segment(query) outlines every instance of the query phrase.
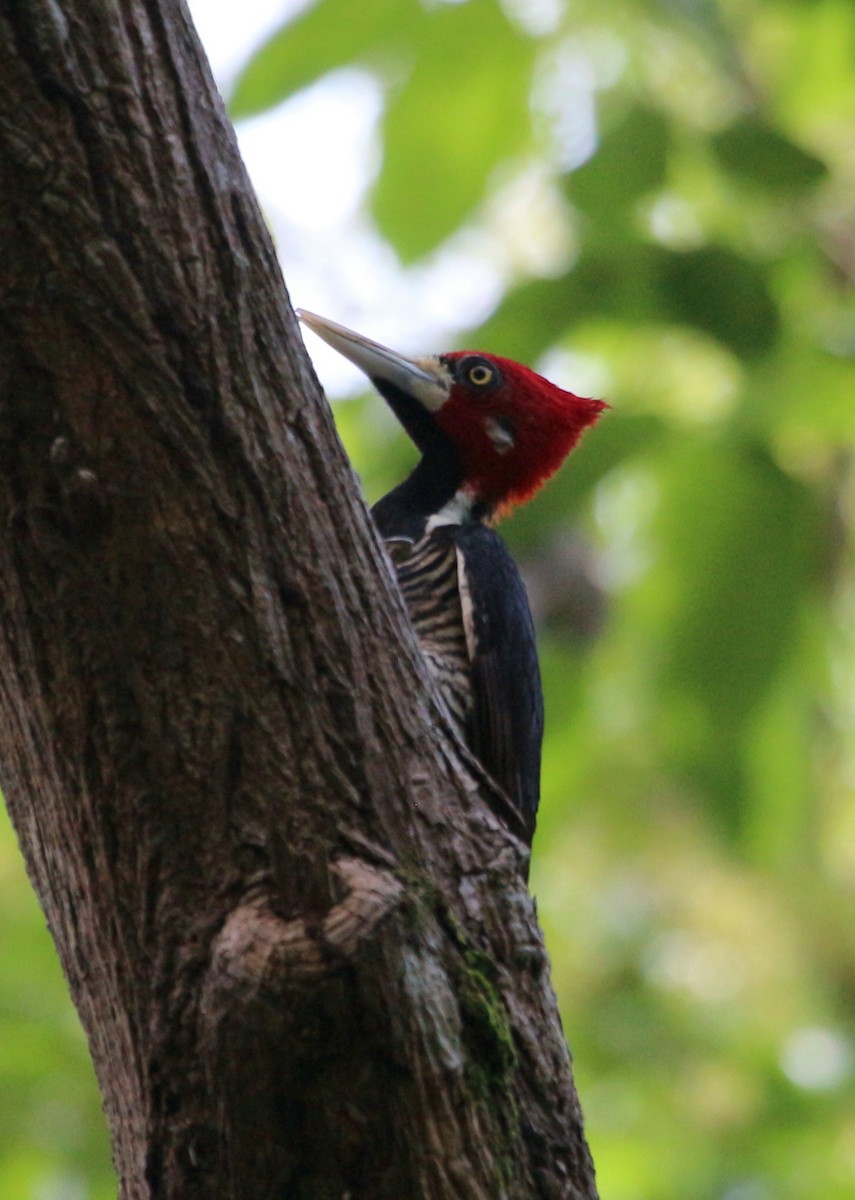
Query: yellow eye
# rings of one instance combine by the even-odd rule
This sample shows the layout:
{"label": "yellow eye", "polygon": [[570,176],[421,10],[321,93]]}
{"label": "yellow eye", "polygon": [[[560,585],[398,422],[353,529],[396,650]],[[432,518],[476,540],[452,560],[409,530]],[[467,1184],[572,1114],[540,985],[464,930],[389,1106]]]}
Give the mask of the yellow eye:
{"label": "yellow eye", "polygon": [[494,373],[490,367],[484,364],[477,364],[470,368],[468,372],[468,378],[471,383],[477,386],[484,386],[489,384],[493,381]]}
{"label": "yellow eye", "polygon": [[503,386],[503,378],[499,365],[485,355],[473,354],[466,354],[453,363],[453,373],[456,379],[465,387],[470,389],[470,396],[474,390],[480,390],[486,394],[494,392]]}

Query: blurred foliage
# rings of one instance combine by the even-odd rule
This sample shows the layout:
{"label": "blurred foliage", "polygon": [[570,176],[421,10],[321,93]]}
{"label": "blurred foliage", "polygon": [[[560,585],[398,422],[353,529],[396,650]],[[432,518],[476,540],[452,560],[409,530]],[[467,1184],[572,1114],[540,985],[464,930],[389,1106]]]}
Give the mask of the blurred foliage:
{"label": "blurred foliage", "polygon": [[92,1065],[42,913],[26,878],[18,849],[4,809],[0,806],[0,1061],[0,1196],[17,1200],[105,1200],[116,1195],[107,1134]]}
{"label": "blurred foliage", "polygon": [[[345,64],[371,71],[384,89],[383,164],[366,200],[375,223],[405,265],[428,258],[460,229],[493,228],[510,179],[535,176],[553,215],[547,230],[536,205],[503,216],[509,238],[553,249],[532,259],[508,253],[505,293],[483,326],[462,331],[459,341],[539,364],[565,385],[607,396],[613,408],[545,493],[503,527],[527,575],[540,626],[548,714],[543,803],[533,874],[603,1195],[610,1200],[842,1200],[855,1194],[855,748],[855,584],[850,533],[855,511],[855,222],[855,7],[847,0],[505,0],[375,0],[357,9],[345,0],[318,0],[261,46],[230,98],[236,118],[266,109]],[[0,1010],[0,1089],[24,1097],[0,1114],[0,1192],[18,1196],[107,1195],[94,1167],[88,1191],[47,1187],[53,1155],[74,1164],[104,1137],[84,1126],[94,1106],[82,1049],[62,1005],[61,984],[30,902],[0,873],[4,913]],[[371,500],[399,478],[412,454],[375,397],[339,405],[339,426]],[[34,1133],[38,1103],[70,1114],[61,1139]]]}

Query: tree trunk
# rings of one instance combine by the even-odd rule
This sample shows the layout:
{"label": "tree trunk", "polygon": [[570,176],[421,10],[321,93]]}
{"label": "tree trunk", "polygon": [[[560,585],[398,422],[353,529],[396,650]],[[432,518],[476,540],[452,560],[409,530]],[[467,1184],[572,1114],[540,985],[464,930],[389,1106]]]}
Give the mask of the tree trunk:
{"label": "tree trunk", "polygon": [[180,0],[0,0],[0,761],[7,800],[91,1047],[110,1125],[122,1197],[372,1200],[594,1197],[593,1175],[533,905],[522,882],[523,849],[496,814],[496,796],[444,727],[399,598],[296,332],[273,252],[200,48]]}

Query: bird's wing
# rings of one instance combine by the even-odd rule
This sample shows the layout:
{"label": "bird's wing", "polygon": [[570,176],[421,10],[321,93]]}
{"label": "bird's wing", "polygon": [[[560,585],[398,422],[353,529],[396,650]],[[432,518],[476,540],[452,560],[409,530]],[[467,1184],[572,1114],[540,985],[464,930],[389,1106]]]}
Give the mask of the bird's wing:
{"label": "bird's wing", "polygon": [[513,559],[497,533],[486,525],[476,524],[459,526],[455,538],[462,609],[471,664],[473,696],[471,727],[471,748],[491,776],[500,784],[522,815],[530,839],[533,834],[539,797],[543,712],[542,695],[534,629],[525,587]]}

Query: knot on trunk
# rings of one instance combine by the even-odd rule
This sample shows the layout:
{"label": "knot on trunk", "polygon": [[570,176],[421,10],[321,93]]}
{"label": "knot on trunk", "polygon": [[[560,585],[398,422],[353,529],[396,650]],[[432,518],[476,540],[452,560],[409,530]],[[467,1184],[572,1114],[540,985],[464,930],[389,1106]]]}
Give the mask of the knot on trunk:
{"label": "knot on trunk", "polygon": [[242,992],[246,998],[274,998],[285,990],[310,985],[341,969],[356,955],[400,901],[405,888],[393,874],[356,857],[342,857],[330,867],[333,874],[345,888],[345,896],[322,917],[284,919],[275,914],[264,899],[242,904],[229,915],[213,945],[208,992],[231,993],[233,1003]]}

